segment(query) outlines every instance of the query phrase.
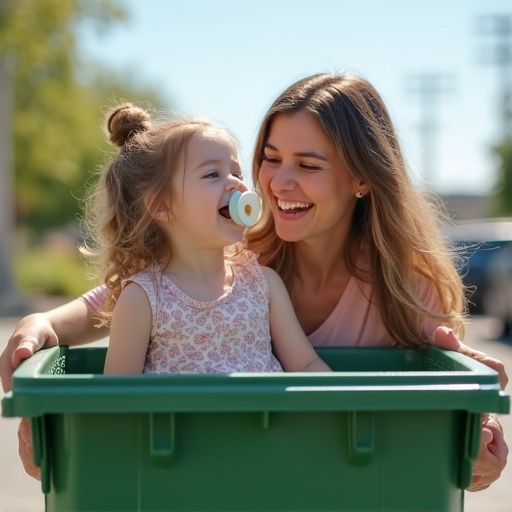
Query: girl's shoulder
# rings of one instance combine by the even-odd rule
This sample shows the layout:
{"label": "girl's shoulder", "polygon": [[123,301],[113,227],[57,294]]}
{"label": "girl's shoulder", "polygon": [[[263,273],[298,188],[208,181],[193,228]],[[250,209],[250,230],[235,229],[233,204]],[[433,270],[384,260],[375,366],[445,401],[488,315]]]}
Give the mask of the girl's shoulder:
{"label": "girl's shoulder", "polygon": [[157,280],[161,278],[162,273],[161,269],[153,267],[139,272],[133,275],[126,279],[123,285],[124,286],[131,282],[135,282],[139,284],[156,284]]}
{"label": "girl's shoulder", "polygon": [[257,265],[259,266],[257,255],[252,251],[248,249],[243,248],[234,252],[228,256],[229,261],[238,266]]}
{"label": "girl's shoulder", "polygon": [[123,288],[130,283],[136,283],[145,291],[152,303],[155,302],[160,293],[162,286],[162,281],[163,273],[161,268],[157,267],[152,267],[139,272],[126,279],[123,284]]}
{"label": "girl's shoulder", "polygon": [[263,271],[263,267],[259,263],[255,253],[247,249],[243,249],[228,257],[235,273],[244,280],[252,283],[256,282],[265,288],[264,289],[268,291],[268,284],[267,279]]}

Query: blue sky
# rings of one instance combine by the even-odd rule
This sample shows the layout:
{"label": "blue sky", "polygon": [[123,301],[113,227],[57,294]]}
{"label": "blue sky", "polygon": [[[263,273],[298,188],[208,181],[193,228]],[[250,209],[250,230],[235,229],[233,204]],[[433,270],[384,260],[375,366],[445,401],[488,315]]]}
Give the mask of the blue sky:
{"label": "blue sky", "polygon": [[[92,31],[80,38],[84,54],[127,74],[127,80],[158,85],[166,94],[169,102],[179,113],[204,115],[226,124],[239,138],[242,149],[242,160],[247,173],[256,132],[262,117],[274,98],[287,86],[297,79],[316,72],[336,72],[343,69],[360,74],[369,80],[381,94],[395,123],[413,176],[419,180],[425,178],[437,192],[477,194],[491,192],[496,176],[496,163],[489,150],[500,134],[498,112],[499,84],[497,66],[483,64],[479,56],[484,49],[494,47],[496,39],[480,29],[482,20],[503,14],[512,15],[510,0],[223,0],[124,0],[132,19],[100,37]],[[420,135],[421,105],[417,92],[418,78],[426,74],[434,75],[444,88],[428,110],[437,127],[430,144]],[[425,176],[425,157],[430,155],[431,172]]]}

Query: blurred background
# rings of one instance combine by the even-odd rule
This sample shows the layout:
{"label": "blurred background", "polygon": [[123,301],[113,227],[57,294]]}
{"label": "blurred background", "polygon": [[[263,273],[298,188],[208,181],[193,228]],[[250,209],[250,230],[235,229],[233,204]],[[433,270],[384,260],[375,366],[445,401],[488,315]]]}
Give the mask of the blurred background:
{"label": "blurred background", "polygon": [[[290,83],[311,73],[346,70],[360,74],[372,82],[383,97],[395,122],[413,178],[440,195],[454,221],[487,219],[484,229],[451,230],[449,235],[459,244],[471,241],[471,257],[463,259],[460,272],[481,291],[473,293],[472,313],[491,312],[502,319],[504,332],[508,332],[512,315],[502,301],[485,299],[483,289],[492,274],[512,284],[510,258],[504,256],[497,272],[490,263],[512,236],[505,233],[512,206],[512,8],[509,0],[359,0],[292,0],[244,2],[233,0],[200,1],[128,0],[0,0],[0,315],[17,315],[77,296],[96,284],[87,278],[77,247],[81,243],[80,200],[112,149],[105,141],[101,127],[104,111],[121,98],[173,112],[204,115],[224,124],[239,137],[246,173],[260,119],[274,98]],[[495,240],[496,226],[487,220],[500,217],[501,239]],[[472,261],[480,274],[476,278]]]}
{"label": "blurred background", "polygon": [[[224,124],[239,137],[246,174],[259,122],[275,97],[293,81],[316,72],[350,71],[366,77],[381,94],[393,118],[414,180],[438,194],[454,221],[447,229],[447,236],[461,248],[460,268],[470,292],[472,319],[465,342],[502,360],[511,373],[512,267],[512,5],[510,0],[261,0],[0,0],[0,318],[0,338],[6,343],[20,315],[52,307],[73,298],[95,285],[88,277],[77,248],[82,240],[80,199],[113,149],[106,143],[101,127],[105,110],[121,99],[152,105],[169,112],[204,115]],[[16,420],[1,419],[0,511],[42,510],[44,506],[39,483],[25,475],[17,456]],[[482,493],[466,493],[466,512],[510,512],[510,462],[498,482]],[[510,415],[501,418],[510,443],[512,420]]]}

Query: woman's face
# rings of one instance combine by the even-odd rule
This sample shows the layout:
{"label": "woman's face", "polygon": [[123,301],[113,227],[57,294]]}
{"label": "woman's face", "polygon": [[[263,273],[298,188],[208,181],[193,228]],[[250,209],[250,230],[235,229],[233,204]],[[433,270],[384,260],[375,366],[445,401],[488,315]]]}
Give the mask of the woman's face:
{"label": "woman's face", "polygon": [[343,241],[349,232],[354,208],[357,200],[355,194],[359,191],[366,191],[357,179],[352,177],[341,161],[335,147],[315,117],[306,110],[291,114],[279,114],[272,121],[264,150],[264,156],[260,170],[259,179],[265,198],[270,204],[274,218],[277,235],[283,240],[291,242],[316,239],[324,239],[332,243],[332,239]]}

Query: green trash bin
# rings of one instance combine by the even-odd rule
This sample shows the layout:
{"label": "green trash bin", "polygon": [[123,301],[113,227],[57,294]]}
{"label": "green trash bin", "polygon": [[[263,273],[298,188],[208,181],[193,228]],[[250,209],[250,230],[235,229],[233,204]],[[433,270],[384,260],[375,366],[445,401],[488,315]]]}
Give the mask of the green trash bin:
{"label": "green trash bin", "polygon": [[422,512],[463,510],[464,489],[470,484],[473,462],[478,452],[482,412],[509,413],[510,399],[500,388],[496,372],[462,355],[429,347],[416,350],[339,348],[319,349],[319,354],[336,372],[326,373],[104,376],[102,372],[106,349],[56,347],[41,351],[22,364],[13,375],[12,390],[2,399],[2,416],[31,417],[35,463],[40,466],[47,511],[89,512],[166,511],[295,511],[365,511]]}

